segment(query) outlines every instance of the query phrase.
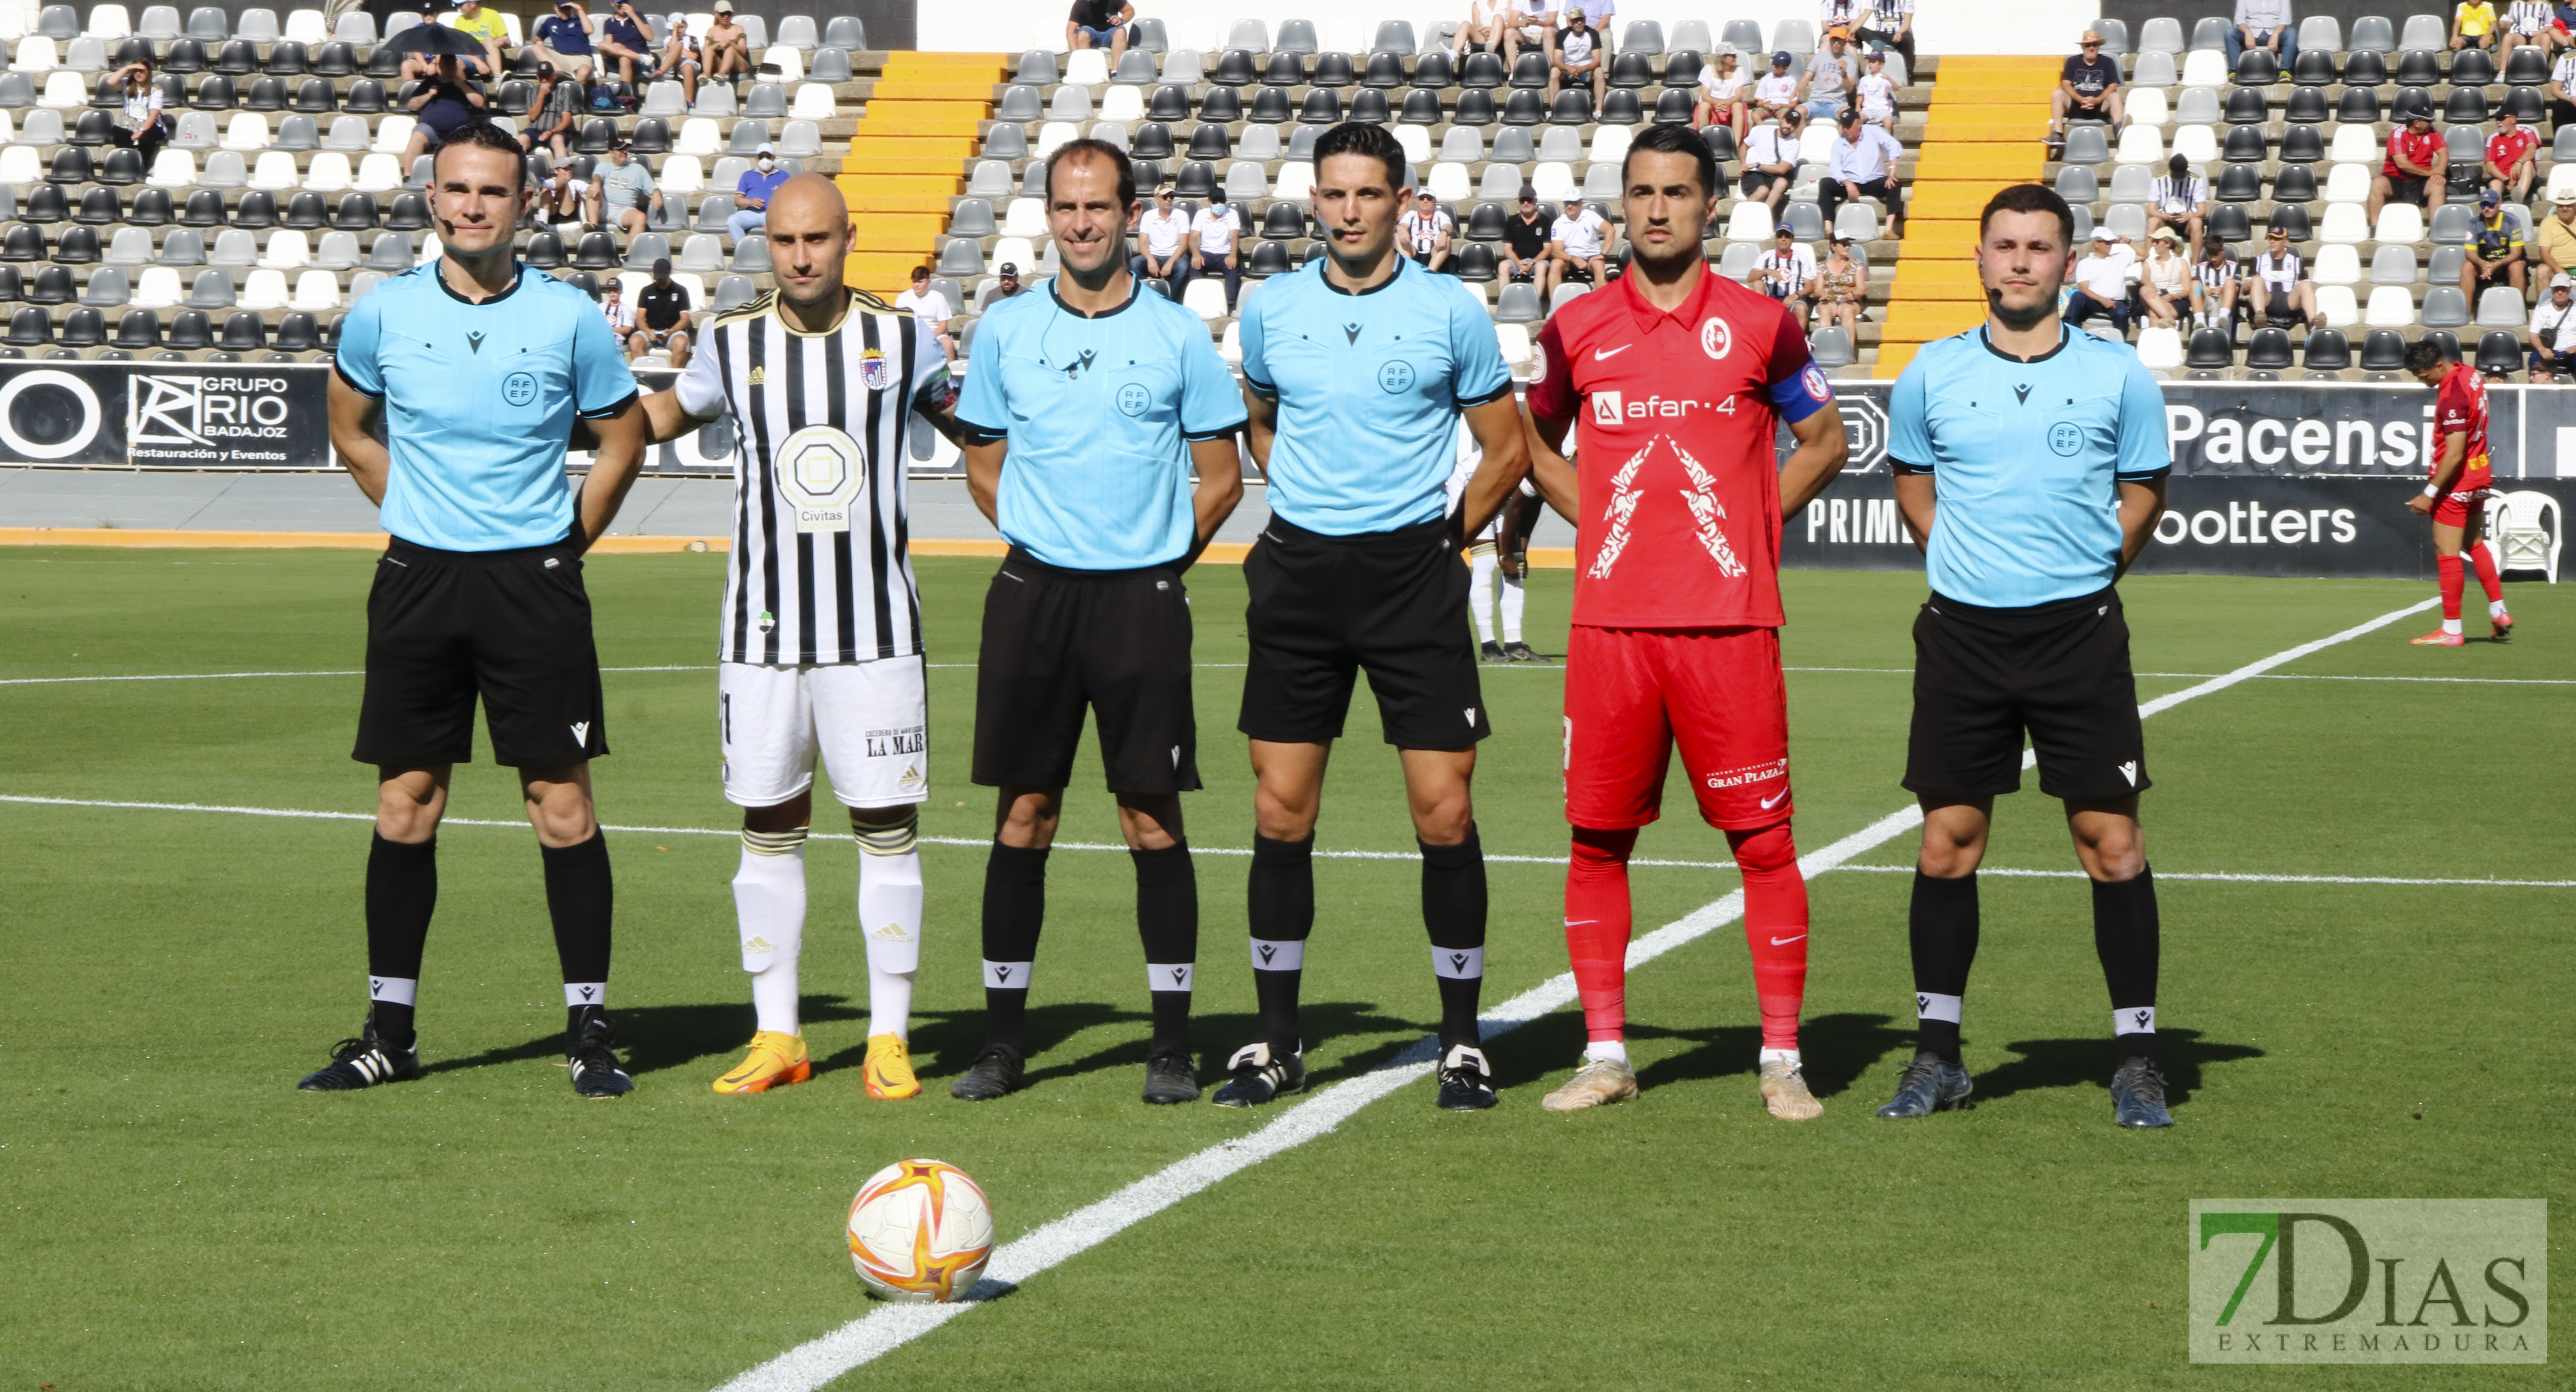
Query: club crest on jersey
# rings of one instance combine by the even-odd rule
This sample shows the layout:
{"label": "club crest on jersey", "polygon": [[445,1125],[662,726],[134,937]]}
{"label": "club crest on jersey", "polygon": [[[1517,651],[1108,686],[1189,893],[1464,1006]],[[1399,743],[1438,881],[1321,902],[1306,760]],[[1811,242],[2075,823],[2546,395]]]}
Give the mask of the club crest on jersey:
{"label": "club crest on jersey", "polygon": [[866,484],[866,457],[858,443],[841,430],[827,425],[811,425],[792,433],[774,454],[774,472],[780,492],[795,509],[797,531],[809,533],[849,532],[852,504]]}
{"label": "club crest on jersey", "polygon": [[1830,386],[1821,369],[1812,363],[1802,373],[1802,384],[1807,394],[1818,404],[1831,404],[1834,399]]}
{"label": "club crest on jersey", "polygon": [[1731,349],[1731,328],[1721,317],[1712,316],[1703,322],[1700,332],[1700,345],[1705,355],[1712,360],[1723,360]]}
{"label": "club crest on jersey", "polygon": [[862,351],[860,358],[860,378],[862,386],[868,391],[883,391],[892,385],[893,371],[882,349],[869,348]]}

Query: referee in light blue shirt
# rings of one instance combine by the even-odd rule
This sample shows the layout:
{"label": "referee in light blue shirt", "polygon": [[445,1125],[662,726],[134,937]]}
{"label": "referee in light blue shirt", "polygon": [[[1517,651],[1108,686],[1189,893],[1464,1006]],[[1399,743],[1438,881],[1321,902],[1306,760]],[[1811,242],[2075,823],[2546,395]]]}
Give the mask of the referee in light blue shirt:
{"label": "referee in light blue shirt", "polygon": [[[1412,197],[1403,150],[1383,126],[1353,122],[1331,128],[1315,142],[1313,209],[1325,232],[1323,252],[1295,274],[1273,277],[1240,320],[1252,452],[1267,475],[1271,519],[1246,561],[1248,661],[1239,729],[1249,736],[1258,792],[1249,911],[1262,1037],[1235,1054],[1218,1103],[1253,1106],[1305,1085],[1298,1003],[1303,955],[1314,917],[1311,853],[1327,758],[1342,728],[1358,670],[1367,669],[1387,742],[1398,746],[1423,863],[1422,898],[1442,1004],[1440,1106],[1451,1109],[1487,1108],[1495,1100],[1477,1034],[1487,894],[1469,790],[1477,742],[1490,732],[1465,613],[1471,575],[1460,559],[1461,536],[1482,529],[1526,471],[1528,457],[1511,379],[1485,308],[1450,278],[1426,271],[1395,251],[1398,218]],[[1461,496],[1462,516],[1447,515],[1461,412],[1485,455]]]}
{"label": "referee in light blue shirt", "polygon": [[1237,440],[1246,409],[1201,320],[1130,275],[1126,236],[1138,211],[1132,167],[1120,148],[1087,138],[1063,145],[1046,162],[1046,213],[1063,269],[1039,289],[994,302],[980,323],[957,413],[972,496],[1012,546],[988,589],[979,661],[972,780],[1000,789],[982,904],[987,1046],[951,1089],[960,1100],[991,1100],[1026,1086],[1024,1016],[1045,901],[1045,865],[1087,710],[1096,721],[1105,771],[1137,875],[1137,917],[1148,966],[1154,1028],[1142,1100],[1165,1105],[1199,1097],[1188,1034],[1197,934],[1197,895],[1178,794],[1198,789],[1191,661],[1192,627],[1182,575],[1243,495]]}
{"label": "referee in light blue shirt", "polygon": [[[370,1011],[361,1031],[299,1085],[306,1091],[355,1090],[419,1073],[414,1014],[422,951],[437,890],[435,839],[454,763],[469,760],[476,699],[483,704],[495,763],[515,766],[540,849],[568,1011],[566,1053],[575,1092],[589,1098],[618,1097],[633,1086],[613,1053],[614,1030],[605,1012],[612,893],[607,848],[593,812],[588,761],[607,754],[601,686],[580,557],[607,528],[643,457],[644,419],[633,377],[605,320],[585,294],[515,260],[513,232],[531,203],[524,150],[506,130],[479,122],[450,133],[434,157],[432,201],[443,256],[388,281],[354,305],[337,346],[329,404],[333,446],[392,534],[370,590],[364,692],[354,757],[379,768],[379,801],[366,885]],[[593,467],[577,496],[566,480],[566,450],[579,421],[596,439]]]}
{"label": "referee in light blue shirt", "polygon": [[2047,187],[2020,184],[1998,193],[1983,210],[1977,260],[1990,308],[1984,327],[1923,346],[1893,389],[1889,451],[1899,509],[1926,558],[1932,593],[1913,626],[1918,660],[1905,786],[1917,794],[1925,821],[1909,919],[1919,1027],[1918,1049],[1881,1117],[1914,1117],[1965,1104],[1973,1088],[1960,1056],[1961,1005],[1978,938],[1977,867],[1986,846],[1994,796],[2018,790],[2026,732],[2047,794],[2062,800],[2079,861],[2091,879],[2095,943],[2109,990],[2119,1062],[2111,1083],[2115,1122],[2127,1128],[2171,1125],[2155,1060],[2159,916],[2138,822],[2139,795],[2148,785],[2124,613],[2114,584],[2146,544],[2162,507],[2169,465],[2162,391],[2131,349],[2061,324],[2056,305],[2073,247],[2070,209]]}

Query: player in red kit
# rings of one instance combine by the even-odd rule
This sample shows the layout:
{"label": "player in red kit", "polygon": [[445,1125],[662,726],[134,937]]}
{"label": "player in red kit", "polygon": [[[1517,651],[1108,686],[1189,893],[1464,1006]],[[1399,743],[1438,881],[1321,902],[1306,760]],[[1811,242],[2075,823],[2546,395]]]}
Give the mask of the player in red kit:
{"label": "player in red kit", "polygon": [[[1822,1113],[1801,1075],[1796,1041],[1807,959],[1808,903],[1792,834],[1777,568],[1782,521],[1821,491],[1844,465],[1848,446],[1830,390],[1783,305],[1708,271],[1700,244],[1722,188],[1706,146],[1687,126],[1647,126],[1632,143],[1623,166],[1623,201],[1634,257],[1625,277],[1560,309],[1539,337],[1543,359],[1528,392],[1537,483],[1550,505],[1578,526],[1577,575],[1566,684],[1564,777],[1573,845],[1566,890],[1566,933],[1589,1040],[1579,1073],[1543,1101],[1549,1110],[1574,1110],[1627,1100],[1637,1088],[1624,1048],[1624,959],[1632,927],[1627,865],[1639,828],[1657,818],[1670,751],[1677,744],[1703,818],[1726,834],[1744,878],[1745,919],[1762,1021],[1761,1092],[1773,1116],[1806,1120]],[[1783,466],[1774,452],[1776,426],[1787,422],[1798,444]],[[1579,467],[1558,453],[1580,417]]]}
{"label": "player in red kit", "polygon": [[2488,442],[2488,416],[2485,383],[2474,367],[2448,360],[2436,345],[2421,342],[2409,348],[2406,367],[2421,383],[2436,390],[2436,442],[2430,481],[2422,493],[2407,500],[2410,511],[2432,517],[2443,618],[2439,628],[2412,641],[2419,646],[2461,646],[2464,642],[2461,619],[2465,582],[2463,556],[2473,566],[2488,600],[2492,638],[2507,638],[2514,624],[2504,604],[2496,556],[2484,536],[2484,512],[2493,477]]}

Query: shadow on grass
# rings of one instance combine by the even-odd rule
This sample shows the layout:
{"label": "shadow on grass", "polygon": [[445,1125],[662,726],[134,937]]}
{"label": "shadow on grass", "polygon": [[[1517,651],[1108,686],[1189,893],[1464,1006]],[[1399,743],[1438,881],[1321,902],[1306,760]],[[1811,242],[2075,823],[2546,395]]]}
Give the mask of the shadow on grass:
{"label": "shadow on grass", "polygon": [[[1892,1017],[1882,1014],[1845,1013],[1808,1018],[1800,1027],[1802,1064],[1811,1089],[1821,1098],[1840,1094],[1885,1057],[1911,1043],[1911,1032],[1894,1027]],[[1761,1039],[1758,1025],[1733,1025],[1681,1030],[1631,1020],[1625,1029],[1628,1041],[1679,1040],[1691,1045],[1638,1071],[1641,1091],[1690,1081],[1756,1075]],[[1570,1074],[1586,1040],[1580,1012],[1555,1012],[1506,1036],[1490,1049],[1497,1087],[1521,1086]]]}
{"label": "shadow on grass", "polygon": [[[752,1035],[757,1021],[749,1001],[706,1004],[616,1007],[610,1012],[618,1031],[618,1046],[630,1074],[639,1076],[741,1051]],[[519,1045],[429,1064],[424,1071],[438,1073],[540,1059],[560,1060],[564,1054],[565,1036],[556,1030]],[[800,1014],[806,1023],[863,1019],[865,1010],[852,1008],[837,997],[809,994],[800,1001]]]}
{"label": "shadow on grass", "polygon": [[[1996,1101],[2022,1091],[2053,1087],[2087,1086],[2105,1090],[2118,1061],[2109,1038],[2019,1040],[2004,1047],[2020,1057],[1974,1076],[1975,1098],[1980,1103]],[[2201,1085],[2203,1065],[2264,1056],[2264,1051],[2249,1045],[2205,1041],[2201,1030],[2159,1029],[2157,1061],[2166,1081],[2169,1104],[2183,1105]]]}

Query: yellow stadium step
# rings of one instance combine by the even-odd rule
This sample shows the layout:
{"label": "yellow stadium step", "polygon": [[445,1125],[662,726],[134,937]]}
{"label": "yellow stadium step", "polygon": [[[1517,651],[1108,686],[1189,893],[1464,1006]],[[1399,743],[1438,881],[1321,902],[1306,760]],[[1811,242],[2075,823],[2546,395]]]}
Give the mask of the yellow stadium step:
{"label": "yellow stadium step", "polygon": [[915,254],[871,251],[852,252],[845,260],[845,278],[849,284],[889,299],[908,286],[911,269],[915,266],[930,264],[928,253]]}
{"label": "yellow stadium step", "polygon": [[960,172],[977,151],[974,136],[904,137],[870,133],[864,125],[849,143],[845,171],[926,172],[918,167],[925,161],[939,161],[940,170]]}
{"label": "yellow stadium step", "polygon": [[2036,180],[2043,171],[2046,153],[2036,136],[2020,149],[1987,145],[1929,145],[1921,151],[1914,165],[1914,178],[1921,183],[1975,180],[1989,182],[2026,182]]}
{"label": "yellow stadium step", "polygon": [[885,205],[887,200],[940,199],[937,211],[947,211],[945,199],[958,193],[962,182],[951,167],[947,173],[930,175],[880,172],[875,170],[845,171],[836,180],[852,207],[870,211],[919,211],[908,204],[900,208]]}
{"label": "yellow stadium step", "polygon": [[1893,380],[1900,376],[1904,367],[1914,358],[1920,346],[1914,343],[1896,344],[1882,343],[1878,350],[1877,359],[1871,374],[1876,380]]}
{"label": "yellow stadium step", "polygon": [[981,134],[982,113],[951,115],[907,114],[878,115],[873,111],[854,126],[853,139],[884,138],[932,138],[963,139],[971,145],[973,139]]}
{"label": "yellow stadium step", "polygon": [[1915,220],[1920,219],[1928,223],[1948,220],[1965,219],[1972,220],[1981,215],[1985,203],[1999,190],[2007,185],[2007,181],[1972,181],[1960,180],[1918,184],[1908,208],[1908,235],[1912,235]]}
{"label": "yellow stadium step", "polygon": [[947,223],[946,208],[928,213],[887,213],[865,208],[853,212],[851,219],[856,235],[855,247],[866,250],[930,250]]}
{"label": "yellow stadium step", "polygon": [[1882,333],[1882,342],[1919,342],[1963,332],[1983,323],[1987,314],[1981,301],[1916,301],[1891,304]]}
{"label": "yellow stadium step", "polygon": [[865,112],[856,123],[860,132],[885,121],[952,120],[959,119],[980,120],[989,116],[992,100],[989,95],[980,94],[969,97],[870,99]]}
{"label": "yellow stadium step", "polygon": [[1943,55],[1935,80],[1946,81],[1957,74],[2005,71],[2034,71],[2044,73],[2054,73],[2062,69],[2064,57],[2053,55]]}
{"label": "yellow stadium step", "polygon": [[874,84],[867,99],[872,111],[877,103],[891,101],[968,101],[985,104],[993,100],[996,83],[981,77],[955,78],[919,75],[909,75],[901,79],[881,79]]}
{"label": "yellow stadium step", "polygon": [[998,72],[1007,71],[1010,61],[1009,54],[995,53],[901,50],[889,54],[884,69],[889,73],[919,69],[990,68]]}
{"label": "yellow stadium step", "polygon": [[[1934,218],[1918,212],[1910,214],[1906,222],[1903,246],[1908,257],[1921,254],[1966,257],[1978,239],[1978,224],[1975,216]],[[1975,211],[1982,213],[1982,202]]]}

